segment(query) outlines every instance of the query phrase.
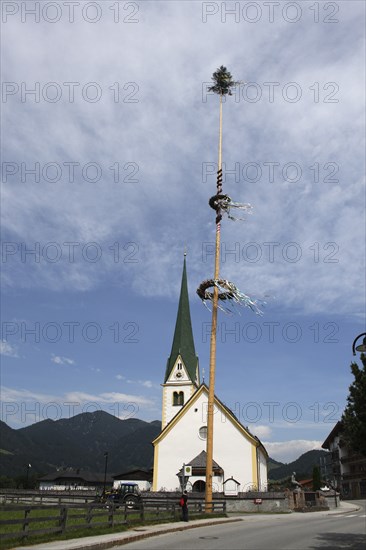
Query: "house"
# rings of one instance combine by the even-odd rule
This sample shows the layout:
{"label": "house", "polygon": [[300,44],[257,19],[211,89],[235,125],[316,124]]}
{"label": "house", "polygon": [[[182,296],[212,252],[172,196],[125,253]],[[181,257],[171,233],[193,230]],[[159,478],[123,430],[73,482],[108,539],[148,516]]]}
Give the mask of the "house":
{"label": "house", "polygon": [[136,483],[141,491],[147,491],[151,489],[152,481],[152,470],[148,471],[140,469],[130,471],[112,476],[114,481],[113,484],[113,489],[118,489],[122,483]]}
{"label": "house", "polygon": [[340,420],[333,428],[321,447],[330,451],[330,473],[328,469],[328,481],[339,490],[344,498],[362,498],[366,496],[366,457],[360,454],[355,452],[347,446],[342,438],[343,426]]}
{"label": "house", "polygon": [[39,479],[39,486],[40,490],[89,490],[93,491],[104,488],[104,484],[109,489],[112,485],[113,480],[112,480],[111,476],[100,473],[95,473],[77,469],[68,468],[68,469],[57,471],[46,475]]}
{"label": "house", "polygon": [[[177,491],[181,486],[183,468],[188,467],[190,472],[187,488],[196,491],[204,491],[206,482],[206,452],[208,387],[200,381],[199,362],[195,350],[189,303],[186,267],[186,258],[184,258],[183,270],[178,310],[171,352],[166,365],[162,394],[162,432],[154,439],[154,464],[153,491]],[[243,426],[234,414],[216,395],[214,400],[213,491],[223,492],[227,480],[232,478],[236,480],[240,491],[255,490],[265,490],[267,486],[267,452],[259,439]]]}
{"label": "house", "polygon": [[299,480],[299,484],[305,492],[306,491],[313,491],[313,479],[311,478],[312,479]]}

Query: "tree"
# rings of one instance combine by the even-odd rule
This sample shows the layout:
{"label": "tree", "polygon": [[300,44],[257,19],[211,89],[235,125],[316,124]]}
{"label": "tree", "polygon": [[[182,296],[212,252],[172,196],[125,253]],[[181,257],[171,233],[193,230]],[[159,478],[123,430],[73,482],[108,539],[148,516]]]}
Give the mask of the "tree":
{"label": "tree", "polygon": [[351,365],[351,370],[355,379],[349,388],[349,394],[347,398],[347,405],[342,416],[343,430],[343,437],[348,447],[352,450],[360,453],[366,457],[366,357],[362,352],[361,361],[363,366],[361,369],[354,361]]}
{"label": "tree", "polygon": [[230,72],[224,66],[220,66],[213,74],[212,79],[214,83],[208,90],[221,95],[232,95],[231,88],[232,88],[239,84],[239,82],[234,81]]}
{"label": "tree", "polygon": [[0,478],[0,488],[16,488],[16,483],[13,478],[3,475],[1,475]]}
{"label": "tree", "polygon": [[320,470],[318,466],[314,466],[313,469],[313,473],[312,477],[313,483],[313,491],[318,491],[321,487],[321,479]]}

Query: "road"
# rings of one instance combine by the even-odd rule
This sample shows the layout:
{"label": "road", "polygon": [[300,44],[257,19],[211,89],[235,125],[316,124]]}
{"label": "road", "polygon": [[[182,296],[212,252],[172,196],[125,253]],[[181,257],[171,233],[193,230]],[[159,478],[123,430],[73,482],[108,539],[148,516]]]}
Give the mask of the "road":
{"label": "road", "polygon": [[116,546],[115,549],[142,550],[238,550],[311,550],[315,549],[330,550],[346,549],[351,550],[366,550],[366,524],[365,501],[351,501],[361,507],[358,512],[333,514],[322,513],[294,513],[290,515],[257,515],[244,516],[242,521],[228,524],[198,528],[162,535],[121,546]]}

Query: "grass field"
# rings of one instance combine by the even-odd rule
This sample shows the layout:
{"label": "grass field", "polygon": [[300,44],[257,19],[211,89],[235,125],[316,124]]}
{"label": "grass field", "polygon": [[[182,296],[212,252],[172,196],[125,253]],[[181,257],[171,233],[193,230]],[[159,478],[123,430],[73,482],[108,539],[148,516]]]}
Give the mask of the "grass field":
{"label": "grass field", "polygon": [[[63,533],[51,532],[44,534],[31,534],[34,532],[38,532],[42,530],[55,530],[60,529],[60,507],[47,506],[42,509],[32,509],[26,518],[30,520],[27,531],[29,537],[3,538],[3,535],[14,532],[21,532],[24,526],[14,520],[25,520],[25,510],[0,510],[0,521],[10,521],[13,523],[5,525],[0,523],[0,547],[4,549],[10,548],[24,544],[34,544],[51,540],[56,540],[123,531],[129,528],[126,521],[133,523],[139,521],[140,517],[138,513],[125,515],[123,510],[117,510],[114,514],[114,523],[119,523],[119,525],[111,526],[98,524],[108,524],[109,519],[109,511],[106,509],[99,509],[93,510],[93,516],[90,517],[89,508],[68,508],[67,523],[67,530]],[[89,527],[84,525],[88,523]]]}
{"label": "grass field", "polygon": [[[126,510],[119,508],[114,512],[114,522],[119,525],[109,526],[97,525],[101,523],[106,524],[109,520],[109,510],[99,508],[93,509],[93,517],[88,516],[91,507],[77,508],[68,508],[67,523],[67,530],[63,533],[31,534],[33,532],[48,529],[60,529],[60,507],[52,506],[37,507],[31,510],[27,517],[30,521],[28,528],[28,538],[19,537],[5,539],[1,536],[9,533],[22,531],[23,526],[13,520],[23,520],[25,516],[24,507],[20,511],[16,505],[13,510],[0,510],[0,522],[9,521],[15,522],[7,525],[0,524],[0,548],[5,550],[23,545],[39,544],[55,540],[62,540],[128,531],[132,523],[135,526],[156,523],[162,523],[176,521],[180,518],[180,512],[176,510],[176,517],[172,517],[172,512],[161,510],[158,517],[155,510],[145,510],[143,522],[138,511]],[[203,514],[192,514],[191,517],[199,518],[210,517]],[[91,527],[82,527],[88,522]]]}

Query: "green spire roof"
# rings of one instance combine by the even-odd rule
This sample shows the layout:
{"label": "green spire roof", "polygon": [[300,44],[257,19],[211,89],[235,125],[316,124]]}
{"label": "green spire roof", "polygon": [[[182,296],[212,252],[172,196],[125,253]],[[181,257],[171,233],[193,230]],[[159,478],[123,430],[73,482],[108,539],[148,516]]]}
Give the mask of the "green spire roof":
{"label": "green spire roof", "polygon": [[173,368],[179,354],[180,355],[192,381],[196,383],[196,374],[198,363],[198,357],[196,356],[192,329],[190,311],[188,292],[186,266],[186,260],[184,256],[184,261],[182,278],[179,304],[171,353],[168,359],[167,364],[164,382],[166,382]]}

